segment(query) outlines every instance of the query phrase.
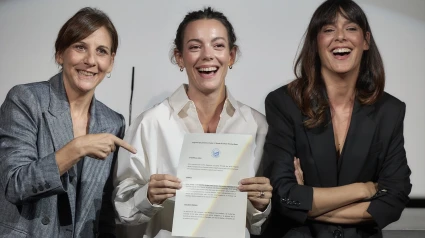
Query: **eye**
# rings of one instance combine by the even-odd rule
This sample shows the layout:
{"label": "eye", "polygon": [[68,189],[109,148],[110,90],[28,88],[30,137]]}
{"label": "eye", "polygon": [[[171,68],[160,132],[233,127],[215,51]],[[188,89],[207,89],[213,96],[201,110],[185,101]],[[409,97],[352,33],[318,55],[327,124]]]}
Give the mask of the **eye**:
{"label": "eye", "polygon": [[225,45],[221,43],[217,44],[216,43],[215,48],[225,48]]}
{"label": "eye", "polygon": [[74,45],[74,48],[78,51],[82,51],[80,52],[85,51],[85,49],[86,49],[84,45],[78,44],[76,45]]}
{"label": "eye", "polygon": [[334,31],[334,29],[332,28],[325,28],[323,31],[323,32],[328,33],[330,33]]}
{"label": "eye", "polygon": [[346,29],[349,31],[357,31],[358,28],[353,26],[349,27]]}
{"label": "eye", "polygon": [[98,53],[103,55],[108,54],[108,51],[106,49],[102,48],[98,48],[97,51]]}
{"label": "eye", "polygon": [[190,47],[189,45],[189,50],[199,50],[201,48],[200,45],[191,45]]}

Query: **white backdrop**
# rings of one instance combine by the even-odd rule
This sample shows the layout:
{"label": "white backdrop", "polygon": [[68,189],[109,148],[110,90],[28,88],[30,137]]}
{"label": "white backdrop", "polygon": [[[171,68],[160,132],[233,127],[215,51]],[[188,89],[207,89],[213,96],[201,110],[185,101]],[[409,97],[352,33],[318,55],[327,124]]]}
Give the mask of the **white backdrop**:
{"label": "white backdrop", "polygon": [[[86,6],[96,7],[106,12],[111,18],[119,33],[120,41],[112,77],[103,81],[96,91],[96,97],[113,109],[123,114],[128,122],[131,75],[131,68],[135,66],[135,85],[133,103],[133,119],[140,113],[166,98],[182,83],[186,81],[186,73],[180,73],[178,67],[170,63],[169,55],[178,25],[188,11],[195,10],[205,6],[211,6],[225,13],[234,26],[242,55],[228,74],[227,84],[235,98],[264,113],[264,100],[268,92],[294,79],[292,68],[299,44],[312,14],[322,0],[305,0],[301,1],[283,0],[258,1],[252,0],[217,0],[211,1],[201,0],[183,1],[161,0],[149,1],[145,0],[111,1],[96,0],[88,1],[60,1],[46,0],[32,1],[24,0],[14,1],[0,0],[0,102],[2,102],[10,88],[17,84],[47,80],[59,71],[54,61],[54,43],[60,27],[79,9]],[[399,98],[407,104],[407,111],[405,121],[405,137],[408,160],[412,173],[413,190],[411,194],[411,198],[425,198],[425,142],[424,138],[425,132],[425,70],[425,0],[357,0],[367,14],[376,40],[384,60],[387,78],[386,91]]]}

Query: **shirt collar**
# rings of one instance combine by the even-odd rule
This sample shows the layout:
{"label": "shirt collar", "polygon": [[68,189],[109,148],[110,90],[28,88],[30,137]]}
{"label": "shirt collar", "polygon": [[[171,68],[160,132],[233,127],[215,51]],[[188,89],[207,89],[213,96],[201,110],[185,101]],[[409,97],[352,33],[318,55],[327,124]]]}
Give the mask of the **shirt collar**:
{"label": "shirt collar", "polygon": [[[186,107],[191,101],[188,97],[186,92],[188,84],[182,84],[169,98],[169,103],[174,113],[178,115],[181,111],[185,109],[187,110],[188,107]],[[245,120],[246,120],[245,116],[241,112],[239,105],[239,103],[235,100],[226,87],[226,96],[227,96],[222,113],[226,113],[231,117],[236,113],[240,114]]]}

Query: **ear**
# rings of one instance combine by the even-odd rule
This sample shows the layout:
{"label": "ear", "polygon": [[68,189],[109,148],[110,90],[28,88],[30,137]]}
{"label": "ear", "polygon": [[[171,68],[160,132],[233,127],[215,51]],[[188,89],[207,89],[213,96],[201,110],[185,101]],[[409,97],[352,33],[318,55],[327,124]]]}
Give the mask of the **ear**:
{"label": "ear", "polygon": [[235,63],[236,59],[236,55],[238,48],[239,47],[235,46],[230,50],[230,61],[229,66],[233,65]]}
{"label": "ear", "polygon": [[116,54],[114,53],[112,53],[111,58],[110,66],[108,68],[107,72],[110,73],[112,71],[114,63],[114,59]]}
{"label": "ear", "polygon": [[364,47],[363,45],[363,50],[369,50],[370,42],[370,32],[366,32],[365,36]]}
{"label": "ear", "polygon": [[175,48],[173,53],[177,64],[180,68],[184,68],[184,62],[182,54],[181,54],[177,48]]}
{"label": "ear", "polygon": [[63,65],[63,52],[59,53],[58,51],[55,55],[55,59],[56,61],[59,65]]}

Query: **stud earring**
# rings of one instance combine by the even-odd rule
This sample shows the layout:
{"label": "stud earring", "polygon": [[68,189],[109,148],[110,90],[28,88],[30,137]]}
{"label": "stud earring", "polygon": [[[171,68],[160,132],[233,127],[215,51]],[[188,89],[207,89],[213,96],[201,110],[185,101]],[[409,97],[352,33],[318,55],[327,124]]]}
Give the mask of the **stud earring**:
{"label": "stud earring", "polygon": [[107,78],[110,78],[111,77],[111,73],[108,73],[107,76]]}
{"label": "stud earring", "polygon": [[232,69],[232,65],[229,65],[229,69]]}
{"label": "stud earring", "polygon": [[184,68],[182,66],[180,69],[180,72],[183,72]]}

